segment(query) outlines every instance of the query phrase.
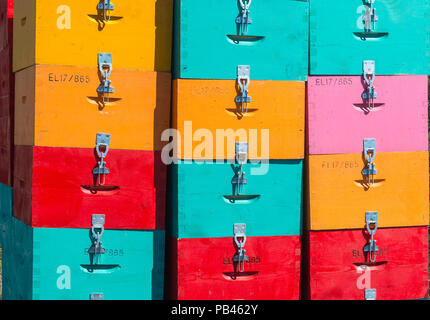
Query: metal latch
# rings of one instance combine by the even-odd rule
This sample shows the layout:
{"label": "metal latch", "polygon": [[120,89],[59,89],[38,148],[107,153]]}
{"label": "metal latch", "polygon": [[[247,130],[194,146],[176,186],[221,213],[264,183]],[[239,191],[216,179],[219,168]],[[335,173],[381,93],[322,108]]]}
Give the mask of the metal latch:
{"label": "metal latch", "polygon": [[376,75],[375,70],[375,61],[371,60],[366,60],[368,61],[363,61],[363,76],[368,86],[367,91],[362,94],[362,98],[365,100],[368,100],[368,106],[371,110],[374,106],[374,99],[377,98],[377,93],[375,92],[375,88],[373,85],[375,78]]}
{"label": "metal latch", "polygon": [[245,174],[243,171],[243,166],[247,163],[248,157],[248,143],[243,143],[237,142],[236,145],[236,158],[235,156],[236,161],[239,166],[239,170],[235,176],[232,180],[232,184],[236,184],[237,186],[236,191],[238,196],[243,190],[243,185],[247,184],[247,179],[244,178]]}
{"label": "metal latch", "polygon": [[[367,161],[367,168],[363,169],[362,171],[362,175],[368,177],[368,182],[369,186],[373,185],[374,183],[374,177],[377,173],[374,162],[373,162],[375,158],[376,154],[376,139],[372,138],[368,139],[364,139],[363,145],[364,149],[364,155]],[[370,176],[372,176],[372,180],[370,180]]]}
{"label": "metal latch", "polygon": [[242,114],[244,111],[243,105],[245,102],[246,106],[246,109],[245,114],[248,110],[248,105],[251,101],[251,97],[248,96],[248,89],[250,82],[250,66],[248,65],[239,65],[237,68],[237,81],[239,86],[241,90],[242,95],[237,97],[236,96],[235,102],[237,103],[241,103],[241,108]]}
{"label": "metal latch", "polygon": [[376,300],[376,289],[366,289],[365,292],[365,300]]}
{"label": "metal latch", "polygon": [[366,6],[367,4],[366,10],[362,18],[364,23],[364,28],[365,32],[371,32],[375,31],[376,27],[376,23],[378,20],[378,18],[376,14],[376,10],[373,6],[375,0],[366,0]]}
{"label": "metal latch", "polygon": [[[110,134],[100,133],[97,134],[96,143],[96,150],[97,154],[100,159],[100,161],[98,161],[98,166],[93,169],[93,174],[98,176],[98,184],[100,185],[104,185],[105,183],[105,175],[110,173],[109,169],[105,166],[106,164],[107,163],[103,160],[107,155],[109,149],[110,141]],[[99,178],[103,175],[103,181]]]}
{"label": "metal latch", "polygon": [[369,254],[369,259],[371,263],[375,262],[376,258],[376,254],[379,250],[379,249],[376,245],[376,240],[374,240],[374,234],[375,234],[377,230],[378,218],[378,212],[366,212],[366,228],[368,231],[371,238],[369,242],[364,248],[364,252],[368,252]]}
{"label": "metal latch", "polygon": [[103,300],[103,293],[91,293],[90,296],[90,300]]}
{"label": "metal latch", "polygon": [[249,7],[251,6],[252,0],[239,0],[241,7],[241,14],[236,18],[236,22],[239,26],[240,24],[241,35],[243,35],[247,34],[248,30],[248,25],[252,23],[252,19],[249,16]]}
{"label": "metal latch", "polygon": [[89,249],[88,253],[94,255],[94,264],[98,264],[99,258],[100,255],[105,253],[105,249],[101,247],[102,242],[100,241],[102,236],[104,232],[105,216],[104,214],[93,214],[92,217],[92,222],[91,231],[93,238],[93,246]]}
{"label": "metal latch", "polygon": [[[98,10],[103,11],[105,21],[110,21],[111,15],[111,11],[113,11],[115,7],[114,8],[114,4],[111,4],[111,0],[100,0],[100,2],[97,7]],[[108,12],[108,16],[107,14]]]}
{"label": "metal latch", "polygon": [[[245,262],[249,262],[249,258],[245,255],[246,250],[244,248],[246,241],[246,224],[240,223],[236,223],[238,224],[234,224],[234,240],[236,244],[238,249],[234,257],[233,258],[233,262],[239,263],[238,264],[238,272],[243,272],[244,268]],[[243,238],[243,240],[239,242],[239,238]]]}
{"label": "metal latch", "polygon": [[103,105],[105,102],[105,95],[107,95],[108,99],[108,103],[109,101],[109,94],[114,92],[114,88],[112,87],[111,86],[111,82],[109,79],[113,69],[112,58],[112,54],[110,53],[99,53],[98,56],[98,65],[99,71],[103,79],[101,80],[102,84],[98,87],[97,92],[101,94],[102,94]]}

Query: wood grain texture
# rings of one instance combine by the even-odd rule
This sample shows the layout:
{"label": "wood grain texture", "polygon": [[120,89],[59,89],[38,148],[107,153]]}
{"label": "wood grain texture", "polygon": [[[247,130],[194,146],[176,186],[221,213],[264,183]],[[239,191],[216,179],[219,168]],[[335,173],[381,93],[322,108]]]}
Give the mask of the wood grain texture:
{"label": "wood grain texture", "polygon": [[5,241],[7,224],[11,218],[13,213],[13,191],[11,187],[4,184],[0,182],[0,245],[6,242]]}
{"label": "wood grain texture", "polygon": [[27,68],[24,72],[15,73],[15,106],[14,111],[15,121],[14,140],[16,145],[27,145],[31,146],[34,145],[35,119],[35,104],[36,84],[34,80],[35,78],[35,66]]}
{"label": "wood grain texture", "polygon": [[[13,48],[15,48],[13,55],[13,71],[16,72],[21,69],[35,65],[36,53],[36,1],[27,1],[23,0],[19,1],[14,0],[13,39]],[[53,47],[52,43],[48,43],[48,48]]]}
{"label": "wood grain texture", "polygon": [[375,184],[369,188],[365,182],[365,178],[361,173],[365,165],[362,154],[320,155],[309,155],[309,176],[308,180],[309,204],[310,208],[308,212],[310,230],[328,230],[362,228],[365,222],[365,211],[379,211],[379,227],[425,226],[429,224],[428,181],[428,152],[421,152],[377,153],[374,162],[376,167]]}
{"label": "wood grain texture", "polygon": [[97,2],[81,0],[53,0],[47,1],[25,0],[15,0],[14,39],[14,71],[18,71],[35,64],[46,64],[70,66],[97,67],[97,53],[113,53],[114,68],[148,71],[160,71],[169,72],[171,68],[171,51],[173,4],[173,0],[150,0],[137,2],[130,0],[125,0],[114,4],[115,8],[111,13],[111,19],[107,24],[97,10]]}
{"label": "wood grain texture", "polygon": [[428,288],[428,226],[423,227],[401,228],[390,228],[378,229],[374,236],[380,251],[376,258],[376,264],[367,266],[367,276],[359,267],[369,260],[363,251],[364,246],[368,243],[369,236],[366,230],[348,230],[316,232],[310,232],[310,258],[308,266],[310,273],[309,291],[311,299],[320,300],[364,300],[364,288],[377,289],[377,300],[392,300],[421,299],[427,296]]}
{"label": "wood grain texture", "polygon": [[308,124],[309,154],[337,154],[362,152],[362,143],[364,138],[372,137],[376,139],[378,152],[428,151],[428,76],[376,76],[374,84],[377,95],[373,109],[368,110],[368,101],[361,98],[363,92],[368,89],[362,77],[356,76],[337,77],[325,76],[309,77],[308,94]]}
{"label": "wood grain texture", "polygon": [[0,50],[10,45],[11,47],[13,40],[13,0],[0,0]]}
{"label": "wood grain texture", "polygon": [[96,68],[85,68],[57,66],[35,66],[16,73],[16,125],[15,136],[17,145],[31,145],[57,147],[78,147],[87,148],[92,147],[97,133],[102,132],[111,134],[111,149],[124,149],[158,151],[162,149],[161,133],[169,127],[170,113],[171,77],[169,73],[147,72],[114,69],[110,78],[114,93],[105,98],[104,105],[102,96],[98,96],[97,89],[101,83]]}
{"label": "wood grain texture", "polygon": [[166,167],[161,163],[160,154],[147,151],[131,151],[110,149],[105,159],[106,165],[110,172],[106,177],[105,186],[112,186],[116,188],[111,191],[100,191],[90,192],[94,189],[82,186],[95,186],[97,177],[92,174],[93,169],[97,164],[94,149],[33,147],[25,146],[17,146],[15,153],[14,192],[15,200],[14,215],[29,225],[35,227],[64,228],[86,228],[91,226],[91,214],[101,213],[106,215],[106,228],[121,229],[164,229],[165,211]]}
{"label": "wood grain texture", "polygon": [[13,149],[13,130],[14,116],[13,112],[14,102],[14,76],[11,68],[12,50],[11,46],[7,46],[0,50],[0,183],[12,186],[12,171]]}
{"label": "wood grain texture", "polygon": [[[13,146],[11,146],[10,141],[10,119],[7,117],[0,117],[0,183],[2,183],[11,186],[12,184],[12,174],[11,170],[12,162],[12,150]],[[0,99],[0,106],[2,103],[2,99]]]}
{"label": "wood grain texture", "polygon": [[12,46],[7,46],[0,50],[0,98],[6,96],[12,96],[14,89],[14,79],[12,71],[12,67],[11,63],[12,57]]}
{"label": "wood grain texture", "polygon": [[261,237],[247,237],[245,249],[250,262],[245,264],[244,274],[237,273],[237,266],[232,264],[232,259],[236,252],[233,236],[222,238],[212,239],[208,238],[198,239],[169,239],[173,243],[172,248],[178,250],[169,252],[175,258],[172,262],[175,266],[172,270],[177,270],[177,274],[171,276],[174,278],[172,291],[168,293],[171,298],[181,300],[233,300],[237,299],[252,300],[299,300],[300,270],[300,255],[301,245],[299,236]]}
{"label": "wood grain texture", "polygon": [[[215,142],[224,137],[218,131],[231,129],[237,133],[241,130],[245,130],[250,146],[249,159],[304,159],[304,123],[305,101],[305,82],[269,81],[251,81],[248,90],[252,100],[248,105],[248,112],[241,113],[241,103],[235,103],[235,97],[242,95],[235,80],[175,80],[173,86],[173,127],[179,130],[181,141],[180,159],[231,159],[235,157],[235,140],[228,144],[229,139],[224,139],[224,147],[220,148],[221,154],[217,154],[217,146]],[[203,141],[193,141],[192,150],[185,152],[186,139],[192,138],[186,134],[185,125],[187,121],[191,122],[193,134],[202,129],[209,130],[212,135],[214,143],[204,154],[196,152],[198,146]],[[269,136],[268,145],[262,144],[263,135],[262,130],[268,130]],[[251,143],[251,130],[255,131],[257,136],[256,143]]]}

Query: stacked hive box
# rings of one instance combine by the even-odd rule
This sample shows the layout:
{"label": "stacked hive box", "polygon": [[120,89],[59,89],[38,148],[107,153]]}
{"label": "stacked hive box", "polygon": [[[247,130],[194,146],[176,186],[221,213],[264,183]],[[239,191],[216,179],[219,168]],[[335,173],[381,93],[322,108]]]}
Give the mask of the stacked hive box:
{"label": "stacked hive box", "polygon": [[171,0],[129,1],[36,1],[20,0],[15,2],[13,69],[16,73],[15,122],[14,219],[3,222],[9,241],[5,241],[4,268],[4,299],[163,299],[165,189],[166,169],[160,159],[161,144],[160,133],[169,126],[171,80],[170,69],[171,33],[173,6]]}
{"label": "stacked hive box", "polygon": [[12,166],[13,136],[12,132],[13,120],[12,116],[13,104],[13,93],[14,83],[12,69],[12,39],[13,9],[13,0],[1,0],[0,3],[0,183],[7,185],[12,186],[12,174],[11,170]]}
{"label": "stacked hive box", "polygon": [[173,155],[178,159],[170,168],[168,247],[169,299],[299,299],[302,206],[302,163],[304,155],[304,117],[308,46],[308,3],[300,1],[213,1],[184,0],[175,2],[174,46],[173,119]]}
{"label": "stacked hive box", "polygon": [[[13,0],[0,0],[0,217],[5,215],[7,211],[11,217],[12,171],[13,145],[13,106],[14,82],[12,70],[12,44],[13,40],[12,35],[13,27]],[[0,229],[2,233],[0,236],[0,290],[2,287],[1,272],[2,274],[3,234],[3,230]],[[0,291],[0,298],[2,300],[2,295]]]}
{"label": "stacked hive box", "polygon": [[308,194],[308,230],[307,234],[308,252],[308,298],[315,299],[414,299],[425,297],[428,287],[428,228],[429,216],[428,171],[427,76],[429,71],[430,11],[429,1],[332,1],[328,7],[325,0],[310,0],[310,74],[308,92],[308,139],[307,144]]}

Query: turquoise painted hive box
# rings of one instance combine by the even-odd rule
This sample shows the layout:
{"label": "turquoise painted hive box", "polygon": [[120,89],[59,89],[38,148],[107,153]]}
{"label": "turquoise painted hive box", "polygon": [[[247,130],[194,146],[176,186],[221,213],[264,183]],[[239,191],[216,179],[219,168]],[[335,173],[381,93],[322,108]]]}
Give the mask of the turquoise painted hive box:
{"label": "turquoise painted hive box", "polygon": [[100,255],[96,264],[93,255],[88,251],[92,246],[91,229],[69,229],[31,228],[15,218],[11,218],[7,226],[7,236],[3,248],[3,299],[8,300],[149,300],[160,300],[164,298],[164,269],[165,231],[161,230],[152,231],[104,230],[101,240],[101,246],[106,252]]}
{"label": "turquoise painted hive box", "polygon": [[12,188],[6,185],[0,183],[0,246],[2,246],[6,239],[7,229],[8,224],[13,214],[13,192]]}
{"label": "turquoise painted hive box", "polygon": [[430,73],[430,0],[376,0],[371,5],[369,0],[336,0],[332,1],[320,0],[310,0],[310,75],[363,75],[363,60],[375,60],[376,70],[376,75],[425,75]]}
{"label": "turquoise painted hive box", "polygon": [[251,79],[266,80],[306,81],[308,72],[309,14],[309,5],[308,1],[288,0],[224,0],[220,1],[214,0],[201,1],[197,0],[176,0],[175,4],[174,25],[174,79],[236,79],[236,70],[238,65],[251,65]]}
{"label": "turquoise painted hive box", "polygon": [[245,174],[246,184],[237,185],[238,169],[236,165],[227,161],[207,163],[188,160],[182,160],[170,166],[170,185],[168,210],[170,215],[169,234],[175,238],[204,238],[231,237],[235,223],[246,223],[246,236],[278,236],[301,235],[302,217],[302,172],[303,160],[271,160],[266,168],[260,164],[248,163],[242,167]]}

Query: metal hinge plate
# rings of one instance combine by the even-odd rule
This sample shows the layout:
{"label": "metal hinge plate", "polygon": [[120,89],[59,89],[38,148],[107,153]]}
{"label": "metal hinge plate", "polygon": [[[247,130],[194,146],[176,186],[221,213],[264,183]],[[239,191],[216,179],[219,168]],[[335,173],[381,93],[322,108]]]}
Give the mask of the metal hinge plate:
{"label": "metal hinge plate", "polygon": [[110,174],[110,170],[109,169],[105,167],[101,168],[99,167],[95,167],[92,172],[95,175],[100,175],[98,174],[103,175]]}
{"label": "metal hinge plate", "polygon": [[249,146],[250,145],[246,142],[236,142],[235,148],[236,154],[248,154]]}
{"label": "metal hinge plate", "polygon": [[244,142],[237,142],[235,146],[236,156],[236,158],[239,164],[243,165],[247,163],[248,157],[248,153],[249,147],[248,143]]}
{"label": "metal hinge plate", "polygon": [[363,71],[365,75],[371,75],[375,74],[375,61],[371,60],[365,60],[367,61],[363,61]]}
{"label": "metal hinge plate", "polygon": [[378,212],[366,212],[365,215],[366,220],[366,224],[377,223],[378,219]]}
{"label": "metal hinge plate", "polygon": [[96,247],[92,246],[92,247],[88,249],[88,253],[90,254],[97,255],[101,254],[105,254],[105,249],[101,247],[102,246]]}
{"label": "metal hinge plate", "polygon": [[252,98],[248,96],[245,97],[239,96],[235,98],[235,102],[238,103],[250,103],[252,100]]}
{"label": "metal hinge plate", "polygon": [[376,289],[366,289],[365,292],[365,300],[376,300]]}
{"label": "metal hinge plate", "polygon": [[[365,156],[369,161],[370,163],[375,158],[376,152],[376,139],[374,138],[368,138],[363,140],[363,147],[365,155]],[[373,155],[369,155],[369,151],[371,154]]]}
{"label": "metal hinge plate", "polygon": [[236,223],[238,224],[234,224],[234,235],[237,237],[244,237],[246,234],[246,224],[242,223]]}
{"label": "metal hinge plate", "polygon": [[105,220],[105,215],[103,214],[93,214],[92,217],[92,227],[95,228],[104,228]]}
{"label": "metal hinge plate", "polygon": [[114,4],[112,4],[111,5],[110,0],[100,0],[102,1],[98,4],[97,9],[100,10],[114,10]]}
{"label": "metal hinge plate", "polygon": [[239,65],[237,68],[237,73],[238,79],[250,79],[250,66],[248,65]]}
{"label": "metal hinge plate", "polygon": [[[97,91],[100,93],[112,93],[114,92],[114,88],[110,86],[111,82],[111,81],[107,79],[109,78],[112,72],[113,66],[113,61],[112,54],[110,53],[98,53],[98,64],[99,70],[104,79],[103,84],[98,87]],[[109,69],[106,72],[105,69]]]}
{"label": "metal hinge plate", "polygon": [[103,293],[91,293],[90,296],[90,300],[103,300]]}
{"label": "metal hinge plate", "polygon": [[99,66],[107,65],[112,66],[113,62],[112,53],[98,53],[98,62]]}
{"label": "metal hinge plate", "polygon": [[111,136],[110,134],[102,133],[97,133],[96,140],[96,144],[99,145],[105,145],[109,146],[110,144]]}

